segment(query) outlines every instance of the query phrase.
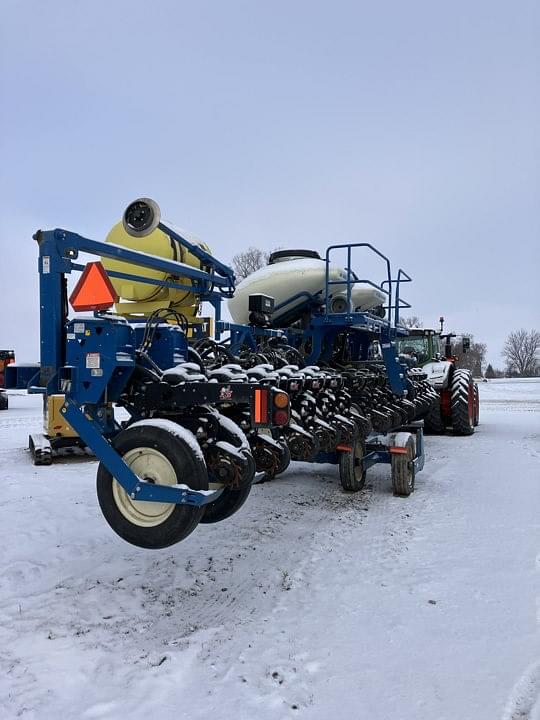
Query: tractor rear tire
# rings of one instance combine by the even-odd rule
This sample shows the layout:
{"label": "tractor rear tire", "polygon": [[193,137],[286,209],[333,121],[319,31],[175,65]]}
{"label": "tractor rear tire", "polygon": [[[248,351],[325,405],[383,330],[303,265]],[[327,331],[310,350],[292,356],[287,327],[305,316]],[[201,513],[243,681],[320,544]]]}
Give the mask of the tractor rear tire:
{"label": "tractor rear tire", "polygon": [[476,428],[479,424],[480,415],[480,411],[479,402],[480,402],[478,385],[474,382],[474,420],[473,424]]}
{"label": "tractor rear tire", "polygon": [[469,370],[463,369],[454,370],[451,382],[451,415],[452,427],[454,434],[458,435],[467,436],[474,433],[474,422],[475,416],[474,403],[474,384],[472,376]]}
{"label": "tractor rear tire", "polygon": [[[99,504],[105,518],[113,530],[123,539],[136,546],[149,549],[161,549],[177,543],[187,537],[196,527],[204,512],[204,507],[166,503],[135,501],[113,477],[104,464],[100,463],[97,474],[97,492]],[[136,424],[123,430],[114,438],[112,445],[139,477],[164,485],[188,484],[192,490],[208,490],[208,477],[204,459],[193,451],[192,445],[177,433],[178,426],[171,421],[161,420],[155,426],[150,423]]]}
{"label": "tractor rear tire", "polygon": [[238,448],[246,461],[246,465],[240,481],[238,487],[224,488],[220,496],[214,501],[204,506],[204,512],[200,520],[201,524],[213,524],[229,518],[241,508],[250,494],[256,469],[255,461],[250,451],[248,442],[243,431],[229,419],[220,414],[219,418],[221,430],[219,439],[224,440]]}
{"label": "tractor rear tire", "polygon": [[5,393],[0,391],[0,410],[7,410],[8,408],[8,395]]}
{"label": "tractor rear tire", "polygon": [[443,433],[445,429],[445,425],[442,414],[441,402],[439,397],[438,402],[434,404],[424,420],[424,430],[426,434],[438,434]]}
{"label": "tractor rear tire", "polygon": [[340,453],[339,466],[340,479],[343,489],[349,492],[358,492],[365,486],[366,471],[363,467],[363,460],[365,453],[365,444],[363,438],[357,432],[353,439],[351,451]]}
{"label": "tractor rear tire", "polygon": [[415,441],[412,435],[408,439],[405,447],[406,453],[391,453],[391,469],[392,485],[393,495],[401,497],[407,497],[414,491],[415,479],[415,468],[413,463],[415,451]]}

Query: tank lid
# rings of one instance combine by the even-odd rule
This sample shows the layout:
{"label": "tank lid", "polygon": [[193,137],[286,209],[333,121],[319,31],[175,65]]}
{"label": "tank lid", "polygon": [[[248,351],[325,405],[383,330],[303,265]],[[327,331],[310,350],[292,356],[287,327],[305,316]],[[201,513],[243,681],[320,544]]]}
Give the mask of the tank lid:
{"label": "tank lid", "polygon": [[304,258],[321,259],[319,254],[317,251],[306,249],[287,249],[285,250],[278,250],[271,253],[269,257],[268,264],[271,265],[278,262],[295,259]]}

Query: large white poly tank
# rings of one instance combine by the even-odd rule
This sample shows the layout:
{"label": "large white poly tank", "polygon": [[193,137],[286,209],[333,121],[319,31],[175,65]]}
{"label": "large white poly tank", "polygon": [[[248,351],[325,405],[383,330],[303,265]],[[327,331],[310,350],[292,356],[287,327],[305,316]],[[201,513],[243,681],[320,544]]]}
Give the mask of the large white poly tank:
{"label": "large white poly tank", "polygon": [[[274,297],[276,307],[301,291],[315,295],[320,292],[321,300],[324,300],[324,295],[326,271],[326,264],[324,260],[313,258],[299,258],[283,260],[267,266],[253,273],[239,283],[236,289],[234,297],[228,301],[228,307],[234,322],[246,325],[249,321],[249,296],[255,294],[264,294]],[[346,280],[346,273],[343,269],[330,264],[329,279],[333,281]],[[304,296],[290,302],[276,314],[277,317],[290,310],[307,302]],[[341,284],[330,286],[335,293],[345,290],[347,286]]]}
{"label": "large white poly tank", "polygon": [[[286,304],[273,315],[276,319],[307,302],[304,296],[286,301],[302,291],[319,297],[321,302],[325,302],[326,261],[316,257],[294,256],[294,252],[279,251],[274,254],[275,259],[268,265],[253,273],[239,283],[236,289],[234,297],[228,301],[228,307],[234,322],[244,324],[249,323],[249,296],[255,294],[265,294],[274,298],[276,306]],[[365,311],[383,305],[386,301],[386,295],[381,291],[369,285],[356,284],[351,287],[351,311]],[[338,283],[329,287],[329,294],[332,300],[329,308],[331,312],[349,312],[346,301],[347,293],[347,271],[338,266],[329,264],[329,280]]]}
{"label": "large white poly tank", "polygon": [[[351,311],[363,312],[375,309],[373,308],[384,306],[388,301],[387,295],[381,290],[366,283],[359,283],[352,286],[351,291]],[[333,295],[330,305],[330,311],[336,313],[349,311],[347,304],[347,291]]]}

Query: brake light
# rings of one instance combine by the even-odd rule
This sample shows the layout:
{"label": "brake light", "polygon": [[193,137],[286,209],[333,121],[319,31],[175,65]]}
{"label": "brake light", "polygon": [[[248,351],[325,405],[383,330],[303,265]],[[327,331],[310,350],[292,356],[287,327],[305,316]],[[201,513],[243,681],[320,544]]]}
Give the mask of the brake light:
{"label": "brake light", "polygon": [[273,424],[277,426],[284,426],[288,424],[289,420],[289,413],[285,410],[276,410],[273,415]]}

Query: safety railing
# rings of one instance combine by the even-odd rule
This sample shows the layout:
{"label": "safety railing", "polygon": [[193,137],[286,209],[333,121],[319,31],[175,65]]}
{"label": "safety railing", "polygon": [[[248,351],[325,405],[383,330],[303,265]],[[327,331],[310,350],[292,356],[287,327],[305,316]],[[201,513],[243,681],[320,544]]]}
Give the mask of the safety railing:
{"label": "safety railing", "polygon": [[[345,286],[347,307],[352,313],[352,294],[354,285],[368,285],[382,292],[386,297],[387,302],[384,306],[386,317],[385,323],[389,329],[393,329],[399,325],[399,309],[410,308],[410,304],[400,296],[402,283],[411,282],[412,278],[402,269],[399,269],[396,278],[392,277],[391,264],[389,258],[369,243],[346,243],[333,245],[327,248],[325,258],[326,265],[325,276],[325,315],[333,314],[331,310],[331,290],[333,286]],[[352,268],[353,250],[357,248],[365,248],[382,260],[386,270],[386,278],[379,284],[369,279],[359,278]],[[347,260],[345,269],[346,279],[330,280],[330,271],[331,255],[340,250],[346,250]]]}
{"label": "safety railing", "polygon": [[412,278],[402,269],[400,268],[396,279],[386,280],[380,284],[383,286],[388,283],[390,287],[395,284],[395,294],[394,315],[394,327],[399,326],[399,310],[404,309],[411,308],[411,304],[400,297],[400,286],[402,282],[412,282]]}

